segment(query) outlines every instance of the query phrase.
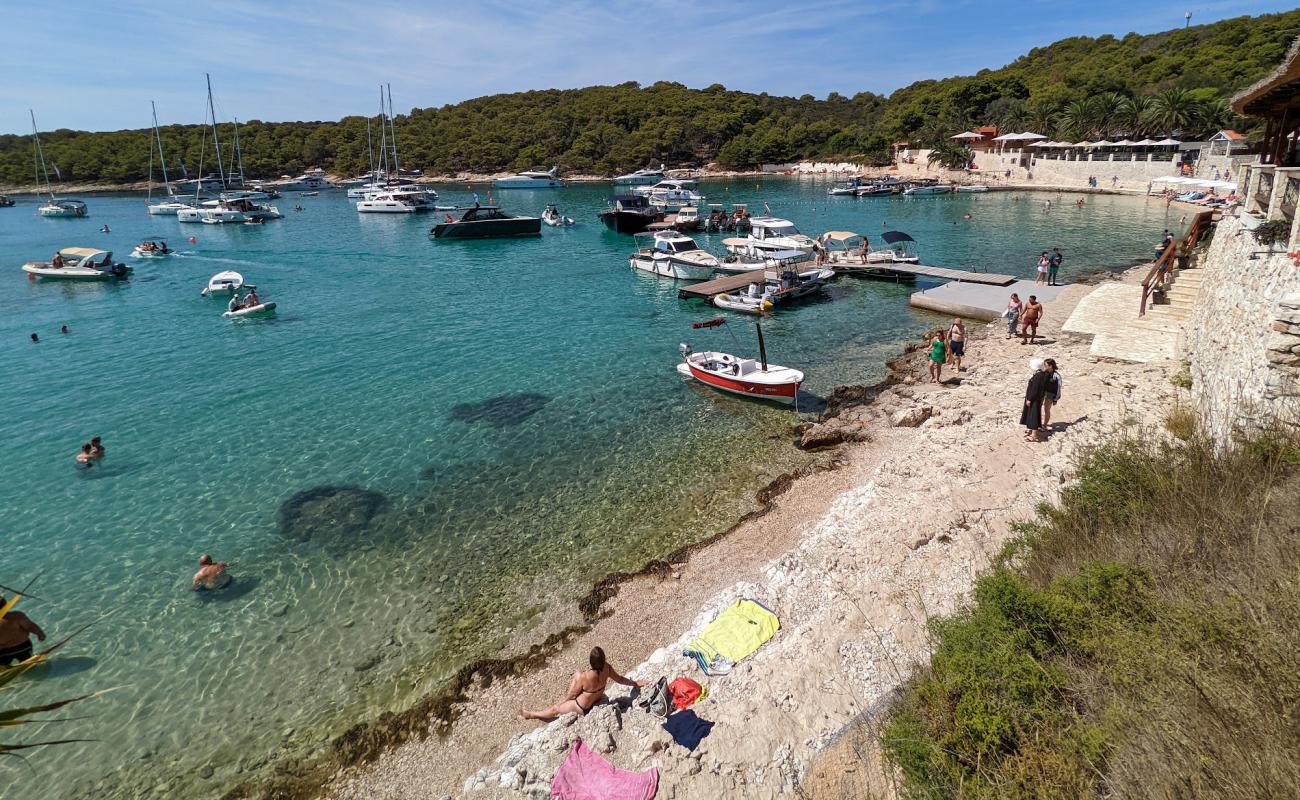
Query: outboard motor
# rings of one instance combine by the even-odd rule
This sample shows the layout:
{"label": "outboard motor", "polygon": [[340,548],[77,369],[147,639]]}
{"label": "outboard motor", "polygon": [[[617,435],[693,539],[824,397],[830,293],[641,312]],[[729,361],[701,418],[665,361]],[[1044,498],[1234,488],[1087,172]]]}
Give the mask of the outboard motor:
{"label": "outboard motor", "polygon": [[125,265],[121,263],[115,263],[110,270],[112,275],[119,277],[124,277],[127,273],[127,269]]}
{"label": "outboard motor", "polygon": [[689,356],[693,351],[692,346],[688,343],[683,342],[679,344],[679,350],[684,358]]}

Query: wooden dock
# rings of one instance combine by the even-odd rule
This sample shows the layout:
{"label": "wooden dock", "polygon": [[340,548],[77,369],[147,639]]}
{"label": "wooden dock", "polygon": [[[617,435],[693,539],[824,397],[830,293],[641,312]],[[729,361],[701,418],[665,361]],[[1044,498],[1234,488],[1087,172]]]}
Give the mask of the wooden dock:
{"label": "wooden dock", "polygon": [[761,283],[765,282],[764,269],[757,269],[748,272],[733,274],[707,281],[683,286],[679,288],[678,295],[680,299],[700,299],[709,300],[719,294],[735,292],[756,283]]}
{"label": "wooden dock", "polygon": [[[970,283],[1001,287],[1009,286],[1017,281],[1016,277],[1003,274],[974,272],[915,264],[881,262],[867,265],[902,273],[960,283]],[[679,288],[678,295],[680,299],[702,299],[709,300],[718,294],[735,292],[755,283],[764,282],[763,269],[734,274]],[[811,269],[815,266],[811,261],[797,265],[797,269]],[[835,267],[835,263],[829,263],[827,267]]]}

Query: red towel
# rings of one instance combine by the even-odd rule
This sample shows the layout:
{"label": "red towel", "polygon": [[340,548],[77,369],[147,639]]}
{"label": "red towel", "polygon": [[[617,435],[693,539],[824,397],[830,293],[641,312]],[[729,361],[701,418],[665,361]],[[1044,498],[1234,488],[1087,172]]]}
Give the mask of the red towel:
{"label": "red towel", "polygon": [[644,772],[639,772],[617,769],[578,739],[553,779],[551,789],[551,797],[563,800],[652,800],[657,792],[658,771],[654,768]]}
{"label": "red towel", "polygon": [[673,697],[673,703],[677,711],[684,710],[696,702],[702,693],[702,686],[691,679],[679,677],[666,686]]}

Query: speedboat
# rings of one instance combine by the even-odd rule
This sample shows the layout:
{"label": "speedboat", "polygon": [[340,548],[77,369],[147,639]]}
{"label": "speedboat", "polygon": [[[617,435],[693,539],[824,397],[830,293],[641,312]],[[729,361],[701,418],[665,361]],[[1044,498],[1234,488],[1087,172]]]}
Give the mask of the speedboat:
{"label": "speedboat", "polygon": [[497,206],[482,206],[477,205],[466,211],[459,220],[454,220],[449,213],[445,221],[435,226],[429,233],[435,238],[501,238],[540,235],[542,218],[536,217],[515,216],[504,212]]}
{"label": "speedboat", "polygon": [[538,171],[525,171],[509,177],[496,179],[494,183],[497,189],[519,189],[558,188],[563,186],[563,182],[557,178],[558,167],[553,167],[549,170],[544,172]]}
{"label": "speedboat", "polygon": [[698,230],[701,226],[703,220],[697,207],[687,205],[678,210],[674,219],[673,224],[674,229],[684,232],[688,232]]}
{"label": "speedboat", "polygon": [[865,186],[861,186],[855,192],[856,196],[861,197],[867,197],[888,196],[894,193],[893,188],[884,185],[876,184]]}
{"label": "speedboat", "polygon": [[28,262],[21,267],[32,278],[72,280],[101,280],[127,277],[131,271],[131,267],[123,263],[113,261],[111,252],[96,248],[78,247],[69,247],[58,250],[56,261]]}
{"label": "speedboat", "polygon": [[657,231],[653,233],[641,233],[636,236],[653,238],[651,247],[644,247],[633,253],[629,260],[630,266],[656,275],[686,280],[708,280],[720,266],[719,258],[700,248],[692,238],[674,231]]}
{"label": "speedboat", "polygon": [[774,308],[775,302],[766,289],[765,284],[755,283],[748,286],[742,293],[722,293],[714,296],[713,301],[714,305],[722,309],[757,315],[766,314]]}
{"label": "speedboat", "polygon": [[541,217],[542,221],[548,225],[554,227],[570,226],[575,224],[574,220],[570,217],[562,215],[554,204],[548,204]]}
{"label": "speedboat", "polygon": [[703,195],[692,188],[697,182],[693,180],[667,178],[653,184],[634,187],[631,193],[648,197],[654,205],[654,198],[659,198],[662,204],[672,203],[678,206],[702,203],[705,199]]}
{"label": "speedboat", "polygon": [[898,231],[888,231],[881,235],[888,247],[876,250],[864,249],[865,239],[858,234],[845,231],[830,231],[819,237],[826,249],[828,265],[836,272],[864,277],[902,281],[915,281],[916,273],[890,269],[889,264],[914,264],[919,262],[919,258],[907,245],[915,241],[908,235]]}
{"label": "speedboat", "polygon": [[201,296],[208,297],[232,297],[244,286],[244,279],[240,273],[233,271],[223,271],[212,276],[209,280],[206,287],[201,291]]}
{"label": "speedboat", "polygon": [[985,185],[960,185],[955,188],[956,193],[984,193],[989,191],[989,187]]}
{"label": "speedboat", "polygon": [[826,193],[830,196],[851,196],[856,194],[858,189],[863,185],[862,178],[854,178],[847,182],[833,185]]}
{"label": "speedboat", "polygon": [[650,207],[648,198],[637,195],[616,195],[611,198],[611,207],[597,214],[599,218],[609,229],[619,233],[634,234],[646,231],[651,224],[659,220],[662,215]]}
{"label": "speedboat", "polygon": [[337,188],[326,179],[322,170],[318,170],[302,174],[294,178],[283,176],[281,180],[272,185],[279,191],[308,191]]}
{"label": "speedboat", "polygon": [[38,212],[40,216],[52,218],[73,218],[86,217],[88,213],[86,202],[74,199],[58,199],[51,197],[50,201],[39,207]]}
{"label": "speedboat", "polygon": [[623,175],[615,176],[614,185],[630,185],[637,186],[654,184],[665,179],[664,167],[662,163],[658,169],[645,168]]}
{"label": "speedboat", "polygon": [[933,184],[913,186],[905,190],[903,194],[907,196],[938,195],[951,193],[954,187],[950,184],[939,184]]}
{"label": "speedboat", "polygon": [[800,250],[811,255],[813,244],[812,239],[800,233],[793,223],[784,219],[768,216],[750,218],[751,229],[747,237],[740,239],[728,239],[723,242],[728,250],[735,254],[761,257],[769,253],[779,251]]}
{"label": "speedboat", "polygon": [[[809,259],[809,252],[802,250],[780,250],[776,251],[767,251],[758,255],[739,255],[733,252],[723,258],[718,267],[719,271],[735,273],[753,272],[759,270],[782,270],[790,268]],[[740,239],[724,239],[722,244],[744,242]]]}
{"label": "speedboat", "polygon": [[721,204],[708,204],[709,213],[702,223],[705,232],[738,231],[748,230],[751,226],[749,213],[746,204],[732,204],[732,212],[727,212]]}
{"label": "speedboat", "polygon": [[16,204],[12,199],[4,195],[0,195],[0,207],[12,207]]}
{"label": "speedboat", "polygon": [[[759,360],[749,359],[717,351],[694,352],[688,342],[679,345],[684,361],[676,366],[682,376],[696,380],[718,390],[745,396],[794,405],[804,375],[801,371],[787,367],[768,364],[761,327],[757,326],[758,330]],[[726,323],[726,318],[720,317],[692,325],[693,329],[717,327]]]}
{"label": "speedboat", "polygon": [[361,213],[413,213],[434,210],[434,203],[422,189],[415,188],[411,190],[404,187],[366,196],[366,199],[356,202],[356,210]]}
{"label": "speedboat", "polygon": [[162,237],[150,237],[135,246],[131,252],[131,258],[160,258],[170,256],[173,252]]}

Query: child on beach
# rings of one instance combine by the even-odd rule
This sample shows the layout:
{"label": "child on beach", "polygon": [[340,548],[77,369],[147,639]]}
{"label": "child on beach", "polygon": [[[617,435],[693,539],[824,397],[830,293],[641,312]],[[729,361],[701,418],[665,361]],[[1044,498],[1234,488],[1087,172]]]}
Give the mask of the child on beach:
{"label": "child on beach", "polygon": [[929,371],[932,383],[940,383],[942,369],[947,357],[947,348],[944,335],[936,332],[932,338],[929,357]]}

